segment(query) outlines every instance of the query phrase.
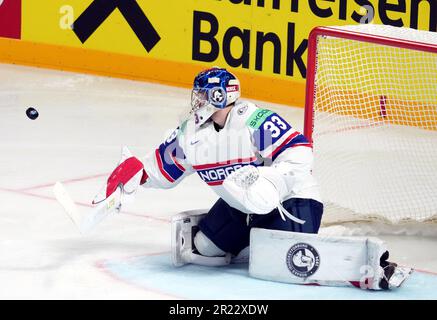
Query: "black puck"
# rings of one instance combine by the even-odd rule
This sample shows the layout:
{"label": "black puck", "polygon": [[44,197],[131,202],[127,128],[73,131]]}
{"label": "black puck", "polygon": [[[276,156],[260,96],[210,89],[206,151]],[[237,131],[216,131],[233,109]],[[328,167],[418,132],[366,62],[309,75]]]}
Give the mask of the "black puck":
{"label": "black puck", "polygon": [[35,108],[31,107],[26,110],[26,115],[32,120],[34,120],[38,118],[39,114],[37,110]]}

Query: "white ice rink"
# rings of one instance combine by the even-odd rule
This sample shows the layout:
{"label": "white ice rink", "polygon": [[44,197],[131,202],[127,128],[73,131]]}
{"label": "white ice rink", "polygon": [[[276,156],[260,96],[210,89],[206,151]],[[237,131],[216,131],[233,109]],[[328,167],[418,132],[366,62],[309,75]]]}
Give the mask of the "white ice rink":
{"label": "white ice rink", "polygon": [[[62,181],[82,210],[89,210],[91,200],[101,186],[104,179],[117,163],[122,145],[127,145],[135,155],[142,156],[157,146],[178,123],[179,115],[188,107],[190,90],[153,84],[10,65],[0,65],[0,299],[148,299],[197,298],[190,290],[177,292],[167,289],[170,285],[159,269],[154,280],[137,281],[138,275],[125,278],[125,272],[113,272],[125,263],[127,270],[133,257],[165,256],[170,251],[170,217],[177,212],[190,209],[210,207],[217,197],[196,175],[192,175],[173,190],[141,190],[135,203],[124,208],[123,213],[103,222],[93,234],[84,237],[79,234],[54,198],[52,188],[55,181]],[[394,262],[437,273],[437,238],[428,237],[385,236]],[[260,102],[262,106],[278,111],[300,131],[303,123],[303,110]],[[305,292],[304,298],[318,298],[320,288],[292,286],[294,293]],[[212,298],[247,298],[234,296],[221,286]],[[26,117],[25,111],[31,105],[41,114],[34,122]],[[117,268],[107,268],[111,261],[119,261]],[[252,284],[263,285],[262,281],[246,279]],[[263,298],[261,290],[257,299],[272,298],[267,294]],[[348,289],[358,296],[359,289]],[[191,281],[196,282],[196,275],[190,274]],[[367,294],[355,298],[373,298]],[[217,279],[212,268],[211,277]],[[154,272],[146,268],[144,272]]]}

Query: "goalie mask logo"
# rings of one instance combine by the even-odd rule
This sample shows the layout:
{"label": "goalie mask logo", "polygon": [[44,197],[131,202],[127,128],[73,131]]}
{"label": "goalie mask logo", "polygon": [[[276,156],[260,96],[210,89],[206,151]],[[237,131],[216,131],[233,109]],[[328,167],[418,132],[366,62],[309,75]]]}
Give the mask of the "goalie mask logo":
{"label": "goalie mask logo", "polygon": [[308,244],[304,243],[297,243],[288,250],[286,260],[288,268],[291,272],[294,275],[301,278],[305,278],[310,276],[314,274],[318,269],[320,264],[320,258],[319,254],[314,247]]}
{"label": "goalie mask logo", "polygon": [[225,97],[225,95],[223,91],[223,89],[219,88],[215,89],[213,89],[211,93],[211,100],[216,104],[220,104],[224,101]]}

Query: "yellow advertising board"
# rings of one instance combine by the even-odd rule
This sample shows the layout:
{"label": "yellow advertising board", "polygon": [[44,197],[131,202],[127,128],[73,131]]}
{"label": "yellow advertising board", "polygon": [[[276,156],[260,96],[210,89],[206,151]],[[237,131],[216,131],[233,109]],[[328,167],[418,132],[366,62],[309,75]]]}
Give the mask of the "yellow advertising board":
{"label": "yellow advertising board", "polygon": [[[65,61],[66,68],[112,75],[143,79],[148,79],[189,86],[195,73],[205,67],[217,65],[229,68],[241,77],[243,93],[250,97],[303,106],[308,38],[309,33],[315,26],[366,23],[388,24],[437,31],[437,1],[432,0],[211,0],[25,0],[22,4],[22,28],[21,41],[45,45],[47,49],[53,48],[60,56],[56,59]],[[49,65],[50,61],[45,60],[41,65]]]}

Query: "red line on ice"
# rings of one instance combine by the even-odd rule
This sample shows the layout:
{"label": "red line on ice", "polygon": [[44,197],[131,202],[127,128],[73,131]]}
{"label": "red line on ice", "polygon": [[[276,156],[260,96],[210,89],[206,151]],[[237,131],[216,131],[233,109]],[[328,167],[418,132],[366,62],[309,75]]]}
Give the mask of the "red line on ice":
{"label": "red line on ice", "polygon": [[413,272],[414,271],[427,274],[433,275],[437,276],[437,272],[432,271],[424,270],[413,268]]}
{"label": "red line on ice", "polygon": [[[28,191],[18,190],[13,189],[3,188],[0,187],[0,191],[2,191],[14,193],[22,195],[25,195],[42,199],[54,201],[57,201],[55,197],[48,196],[32,193]],[[149,214],[140,214],[131,212],[121,211],[121,213],[132,216],[150,219],[153,220],[168,223],[170,222],[170,219],[165,218],[155,217]],[[81,202],[75,202],[78,206],[89,207],[93,207],[92,204],[85,203]]]}
{"label": "red line on ice", "polygon": [[[104,176],[108,176],[110,174],[108,173],[101,173],[103,174],[99,174],[88,176],[77,178],[70,179],[62,181],[61,182],[62,184],[66,184],[71,183],[84,181],[102,177]],[[17,189],[17,191],[27,191],[39,189],[53,186],[56,183],[52,182],[51,183],[47,183],[39,185],[28,187],[20,189]]]}

